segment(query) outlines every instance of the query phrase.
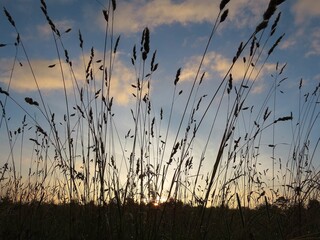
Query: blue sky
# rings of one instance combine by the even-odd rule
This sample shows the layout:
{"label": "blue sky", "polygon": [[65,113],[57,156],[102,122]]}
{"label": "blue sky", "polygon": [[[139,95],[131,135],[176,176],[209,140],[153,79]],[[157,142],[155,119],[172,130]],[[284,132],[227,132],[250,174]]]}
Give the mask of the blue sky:
{"label": "blue sky", "polygon": [[[151,52],[157,50],[156,62],[160,64],[158,70],[153,74],[151,90],[155,116],[162,106],[168,117],[173,87],[173,82],[177,69],[183,68],[177,90],[184,90],[184,94],[177,99],[173,124],[170,134],[174,137],[176,127],[181,116],[187,93],[190,88],[214,22],[219,10],[219,0],[127,0],[117,2],[114,24],[114,36],[121,36],[113,72],[113,83],[111,91],[115,104],[115,116],[120,132],[123,136],[132,124],[130,109],[134,103],[131,84],[135,83],[135,73],[130,60],[134,43],[139,46],[142,30],[148,26],[151,36]],[[287,116],[291,112],[295,113],[293,124],[288,123],[276,128],[276,143],[284,143],[278,154],[285,158],[289,156],[289,147],[293,138],[292,131],[297,120],[299,100],[299,81],[303,79],[302,95],[313,91],[320,81],[320,25],[320,0],[288,0],[279,6],[276,14],[281,11],[281,18],[276,32],[265,49],[269,49],[279,36],[286,34],[273,53],[268,59],[253,86],[246,103],[248,107],[255,105],[258,111],[272,84],[277,62],[282,66],[287,63],[283,76],[288,78],[281,85],[277,94],[276,117]],[[51,31],[40,9],[40,1],[30,0],[1,0],[1,9],[6,8],[14,20],[34,70],[41,90],[48,106],[62,116],[64,111],[61,78],[57,67],[48,68],[49,65],[58,64]],[[71,28],[71,32],[63,33],[62,40],[72,61],[76,78],[83,84],[84,64],[79,46],[78,33],[80,29],[84,42],[84,58],[88,61],[91,47],[94,47],[97,60],[102,58],[105,30],[105,21],[101,10],[108,7],[108,1],[46,0],[48,13],[61,33]],[[208,50],[201,72],[206,71],[204,85],[199,94],[212,95],[229,67],[241,41],[246,41],[260,21],[269,1],[265,0],[231,0],[227,6],[229,13],[227,18],[218,29]],[[26,58],[19,47],[17,58],[22,67],[16,62],[9,91],[11,97],[17,100],[41,122],[41,115],[25,104],[23,100],[27,95],[39,100],[34,82],[27,65]],[[14,45],[16,34],[2,10],[0,17],[0,43],[7,45],[0,48],[0,88],[7,90],[16,49]],[[207,135],[214,112],[214,109],[204,121],[195,142],[195,154],[200,154]],[[11,117],[10,127],[14,129],[18,127],[24,114],[9,98],[6,107],[7,117]],[[4,122],[0,128],[1,152],[5,152],[0,159],[2,166],[9,157],[7,132]],[[234,81],[239,84],[244,74],[244,61],[238,61],[232,71]],[[224,124],[226,113],[222,110],[215,129],[217,137]],[[310,137],[314,147],[319,135],[318,119]],[[208,156],[214,156],[218,139],[212,139]],[[261,144],[266,146],[270,143],[271,131],[266,131],[266,137]],[[243,128],[239,126],[239,134],[250,125],[249,120],[244,120]],[[72,82],[67,80],[68,95],[72,96]],[[270,159],[270,149],[266,148],[264,154]],[[5,102],[5,94],[0,94],[0,101]],[[319,170],[320,161],[313,163]],[[209,161],[206,166],[211,170],[211,165]],[[223,102],[223,108],[227,108],[227,103]],[[272,100],[267,104],[272,108]],[[319,106],[314,112],[319,114]],[[271,166],[267,161],[265,167]],[[253,77],[257,73],[254,68]],[[204,106],[209,102],[204,100]]]}
{"label": "blue sky", "polygon": [[[121,35],[119,60],[130,70],[130,55],[133,44],[139,43],[142,30],[147,25],[151,31],[151,44],[152,50],[157,49],[161,78],[173,78],[176,70],[180,67],[184,69],[182,79],[186,79],[194,59],[201,55],[211,29],[211,25],[218,11],[217,1],[202,1],[197,2],[191,1],[125,1],[117,3],[117,10],[115,18],[115,35]],[[309,0],[305,1],[289,1],[280,6],[279,10],[283,12],[277,33],[279,34],[285,32],[286,35],[268,64],[273,64],[278,61],[287,62],[290,76],[295,79],[303,78],[307,81],[315,82],[319,78],[317,70],[319,66],[318,57],[320,52],[318,19],[319,13],[317,1]],[[67,34],[64,34],[63,39],[71,58],[79,59],[78,34],[79,28],[83,34],[85,48],[88,52],[93,45],[97,51],[102,51],[105,22],[101,13],[103,6],[107,7],[107,3],[65,0],[47,2],[49,14],[61,32],[70,28],[73,30]],[[222,63],[228,63],[233,56],[240,42],[248,37],[251,33],[267,5],[269,1],[254,1],[242,0],[229,3],[229,14],[227,20],[220,28],[209,50],[209,64],[219,62],[215,68],[219,70],[217,74],[224,75],[226,68]],[[44,59],[50,64],[55,53],[52,47],[53,42],[50,29],[40,9],[40,2],[28,0],[14,2],[3,0],[2,4],[12,14],[31,59],[42,61]],[[12,45],[16,37],[14,31],[2,13],[1,20],[1,27],[2,31],[1,42],[9,45],[1,50],[1,60],[10,57],[15,51]],[[18,91],[33,90],[34,86],[26,86],[19,82],[13,82],[13,88]],[[49,89],[56,88],[55,83],[50,81],[45,87]],[[124,103],[128,100],[123,98],[119,103]],[[3,68],[2,76],[6,75]]]}

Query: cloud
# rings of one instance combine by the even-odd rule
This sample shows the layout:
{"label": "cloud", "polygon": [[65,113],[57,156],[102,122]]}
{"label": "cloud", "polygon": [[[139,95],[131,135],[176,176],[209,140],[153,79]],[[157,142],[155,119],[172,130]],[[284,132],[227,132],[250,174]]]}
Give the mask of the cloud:
{"label": "cloud", "polygon": [[[38,84],[41,91],[63,91],[63,82],[58,59],[33,59],[31,62],[36,78]],[[132,98],[132,90],[131,83],[134,83],[135,79],[135,75],[132,69],[126,65],[119,59],[116,58],[112,74],[111,88],[110,93],[114,98],[114,102],[121,105],[125,105],[129,103]],[[23,63],[23,66],[16,65],[14,69],[10,89],[22,93],[36,91],[37,89],[35,82],[27,63]],[[85,83],[85,69],[81,57],[72,61],[73,74],[72,75],[68,64],[63,63],[63,71],[65,78],[66,90],[71,92],[74,86],[74,76],[81,88]],[[8,70],[11,66],[13,59],[0,59],[0,82],[8,85],[9,81],[10,73]],[[97,80],[101,79],[102,71],[98,70],[100,65],[100,64],[95,63],[95,71],[94,75]],[[95,60],[102,59],[102,53],[95,52]],[[56,65],[53,68],[47,67],[54,64]],[[86,56],[87,62],[90,57]],[[98,83],[97,87],[101,85]]]}
{"label": "cloud", "polygon": [[[202,1],[201,3],[189,0],[179,3],[174,3],[169,0],[158,1],[152,0],[154,1],[142,2],[134,1],[130,3],[127,2],[120,5],[116,14],[116,18],[117,30],[121,32],[137,32],[142,30],[146,26],[152,29],[161,25],[169,25],[175,23],[187,24],[190,23],[196,23],[211,20],[212,16],[216,15],[218,9],[212,1]],[[203,2],[207,4],[205,8]]]}
{"label": "cloud", "polygon": [[257,84],[259,85],[254,85],[253,88],[252,93],[255,94],[259,94],[263,92],[264,92],[264,91],[266,87],[264,84]]}
{"label": "cloud", "polygon": [[300,48],[306,47],[305,52],[306,52],[304,56],[307,57],[314,55],[320,55],[320,34],[318,26],[318,22],[320,18],[320,1],[308,0],[298,0],[291,6],[291,11],[294,17],[295,31],[291,37],[287,40],[280,44],[280,49],[286,49],[291,48],[299,45],[299,49]]}
{"label": "cloud", "polygon": [[295,24],[300,25],[304,25],[308,24],[311,19],[315,17],[320,17],[320,1],[308,0],[298,0],[294,6],[293,4],[292,10],[295,16]]}
{"label": "cloud", "polygon": [[[45,91],[49,90],[53,90],[62,89],[63,87],[61,74],[57,66],[50,68],[47,66],[58,63],[57,59],[50,60],[44,59],[38,59],[36,60],[31,60],[31,64],[35,74],[37,82],[41,90]],[[22,62],[22,66],[16,65],[13,71],[12,79],[11,84],[11,89],[20,92],[36,91],[37,89],[35,81],[29,68],[27,62]],[[0,59],[2,72],[4,72],[4,68],[9,69],[10,63],[14,60],[10,59]],[[1,81],[8,84],[9,80],[9,76],[7,75],[1,74]],[[72,88],[72,83],[67,77],[66,82],[66,88]],[[67,64],[63,64],[63,68],[64,72],[68,72]]]}
{"label": "cloud", "polygon": [[312,33],[310,49],[306,54],[306,58],[307,57],[314,55],[320,55],[320,28],[316,28],[318,29],[315,29]]}
{"label": "cloud", "polygon": [[228,17],[228,20],[232,22],[232,25],[236,26],[238,28],[246,28],[249,26],[254,27],[262,20],[262,16],[268,5],[268,1],[262,0],[240,0],[236,1],[230,1],[229,7],[230,13]]}
{"label": "cloud", "polygon": [[[46,24],[37,25],[36,27],[38,36],[42,39],[45,39],[52,38],[52,32],[51,28],[48,23],[44,23]],[[66,20],[55,21],[54,23],[56,27],[61,33],[65,31],[70,28],[72,29],[74,25],[74,21],[65,19]]]}
{"label": "cloud", "polygon": [[133,89],[131,86],[132,83],[135,83],[136,79],[133,70],[126,65],[121,61],[120,60],[116,60],[113,71],[111,86],[111,95],[115,98],[115,102],[121,105],[127,105],[132,99],[132,95]]}
{"label": "cloud", "polygon": [[[151,30],[162,25],[170,25],[176,23],[184,25],[194,23],[213,22],[215,19],[219,11],[220,0],[203,0],[201,1],[187,0],[176,2],[172,0],[161,0],[163,1],[153,0],[149,1],[145,0],[135,0],[131,1],[124,1],[118,2],[118,4],[115,15],[115,21],[116,31],[123,33],[134,33],[142,31],[147,25]],[[240,28],[255,24],[261,17],[265,8],[268,6],[265,0],[238,0],[236,1],[232,1],[226,6],[229,10],[227,21],[233,22],[233,26]],[[102,15],[88,9],[86,9],[86,13],[92,19],[96,19],[102,29],[105,29],[105,21]]]}
{"label": "cloud", "polygon": [[314,77],[315,80],[320,80],[320,74],[318,74],[315,76]]}
{"label": "cloud", "polygon": [[[206,79],[215,79],[217,78],[222,79],[226,74],[231,66],[232,60],[216,52],[213,51],[208,53],[203,63],[203,68],[202,66],[201,72],[206,71]],[[201,56],[193,56],[187,60],[183,68],[181,76],[181,81],[189,81],[193,80],[197,71],[199,64],[201,60]],[[271,72],[275,69],[275,64],[266,63],[260,73],[258,73],[259,66],[254,67],[250,66],[249,69],[249,74],[252,70],[252,74],[246,76],[246,79],[253,80],[259,74],[258,78],[262,78],[265,75]],[[233,77],[234,81],[239,81],[243,79],[246,73],[247,64],[243,64],[245,63],[239,59],[235,64],[231,72]]]}
{"label": "cloud", "polygon": [[288,38],[290,39],[287,39],[284,41],[280,43],[279,48],[284,50],[285,49],[291,48],[292,47],[296,45],[297,40],[292,38]]}

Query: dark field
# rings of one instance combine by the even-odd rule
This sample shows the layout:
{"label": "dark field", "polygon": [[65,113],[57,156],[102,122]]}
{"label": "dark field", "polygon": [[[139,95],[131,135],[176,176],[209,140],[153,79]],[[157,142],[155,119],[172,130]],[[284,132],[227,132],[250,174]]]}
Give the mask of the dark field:
{"label": "dark field", "polygon": [[208,208],[204,210],[200,207],[191,207],[180,202],[170,202],[156,206],[151,204],[145,205],[139,205],[132,202],[120,207],[115,204],[110,204],[105,206],[69,204],[62,205],[46,204],[35,202],[28,204],[18,204],[2,201],[0,205],[0,239],[7,239],[137,239],[320,239],[320,203],[314,199],[306,206],[288,206],[282,205],[275,206],[265,205],[252,210],[245,208],[240,209],[216,208]]}

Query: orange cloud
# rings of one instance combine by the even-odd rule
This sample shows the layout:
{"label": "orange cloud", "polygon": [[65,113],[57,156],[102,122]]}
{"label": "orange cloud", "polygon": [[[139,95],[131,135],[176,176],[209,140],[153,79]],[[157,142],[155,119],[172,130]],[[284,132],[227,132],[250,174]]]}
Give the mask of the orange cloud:
{"label": "orange cloud", "polygon": [[[63,87],[61,72],[57,66],[50,68],[47,66],[59,63],[57,59],[52,60],[40,59],[35,60],[31,60],[31,64],[34,72],[36,80],[41,90],[47,91],[48,90],[53,90],[62,89]],[[26,62],[22,62],[22,66],[16,65],[13,71],[11,83],[11,89],[20,92],[33,91],[37,90],[36,84],[31,72],[30,68]],[[12,59],[1,59],[1,68],[5,68],[9,69],[9,65],[12,61]],[[9,73],[7,73],[7,76],[1,75],[1,81],[8,84],[9,82]],[[71,89],[72,83],[69,78],[66,78],[66,87]],[[63,71],[68,73],[68,66],[65,64],[63,64]]]}
{"label": "orange cloud", "polygon": [[[130,99],[132,99],[132,89],[131,84],[135,82],[135,75],[133,69],[124,64],[120,59],[116,58],[113,69],[112,76],[110,93],[114,98],[114,102],[121,105],[125,105],[129,103]],[[58,59],[46,60],[48,59],[32,59],[31,63],[38,85],[41,91],[56,91],[63,90],[63,81]],[[23,66],[16,65],[14,69],[10,86],[11,90],[22,92],[37,91],[37,86],[27,63],[23,63]],[[67,91],[71,92],[74,86],[74,79],[76,79],[81,88],[85,83],[85,68],[81,59],[79,58],[72,61],[72,73],[69,66],[69,65],[63,62],[62,67]],[[13,59],[0,59],[0,68],[1,72],[0,77],[1,77],[0,82],[7,84],[9,84],[10,73],[8,70],[11,66]],[[98,82],[102,77],[102,72],[99,68],[99,64],[96,63],[94,75]],[[95,52],[95,61],[102,58],[102,53]],[[89,57],[85,56],[88,62]],[[101,86],[97,83],[97,87]],[[56,65],[53,68],[52,65]]]}

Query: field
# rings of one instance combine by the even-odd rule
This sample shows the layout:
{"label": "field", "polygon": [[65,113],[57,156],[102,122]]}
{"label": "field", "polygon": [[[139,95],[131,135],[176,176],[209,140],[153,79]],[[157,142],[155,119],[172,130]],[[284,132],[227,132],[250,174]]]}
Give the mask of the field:
{"label": "field", "polygon": [[[14,32],[14,43],[0,43],[0,50],[11,48],[17,51],[1,63],[13,62],[6,70],[9,74],[7,82],[0,81],[0,131],[2,144],[0,160],[0,239],[247,239],[320,239],[320,219],[319,120],[320,84],[306,88],[302,79],[290,85],[286,76],[286,63],[268,63],[286,35],[276,30],[282,19],[278,8],[287,3],[282,0],[271,0],[250,34],[236,46],[234,56],[228,64],[227,70],[214,86],[209,85],[211,78],[217,78],[204,71],[212,55],[210,49],[214,38],[219,36],[229,17],[229,0],[223,0],[217,4],[217,14],[204,44],[201,56],[195,60],[191,81],[185,81],[186,71],[179,67],[165,91],[157,81],[157,72],[161,66],[157,61],[158,52],[152,47],[152,31],[145,27],[137,44],[133,44],[128,61],[131,65],[134,82],[124,84],[120,79],[129,73],[118,59],[125,54],[121,51],[121,35],[115,36],[118,2],[113,0],[101,7],[105,28],[102,52],[86,45],[86,33],[78,30],[76,39],[67,36],[76,30],[59,28],[51,17],[49,4],[41,0],[39,9],[49,28],[52,40],[48,52],[54,55],[55,62],[36,63],[29,57],[28,48],[33,43],[24,40],[14,17],[5,6],[3,12],[9,26]],[[256,102],[255,93],[260,77],[266,69],[271,71],[268,88]],[[43,72],[49,73],[60,81],[60,91],[49,92],[41,78]],[[31,82],[23,87],[33,84],[35,90],[20,94],[14,87],[19,77],[28,75]],[[298,97],[293,97],[282,89],[293,84]],[[81,52],[80,63],[69,54],[76,48]],[[291,103],[285,106],[278,99],[286,93]],[[283,129],[288,129],[286,136],[281,135]]]}
{"label": "field", "polygon": [[288,207],[278,204],[271,206],[266,205],[253,209],[243,208],[241,212],[237,209],[231,209],[220,207],[203,209],[199,207],[194,207],[172,200],[167,203],[156,206],[152,204],[136,204],[129,202],[120,208],[115,204],[109,204],[105,206],[99,206],[92,204],[81,205],[75,204],[59,205],[34,202],[30,204],[14,204],[3,201],[0,206],[1,212],[1,239],[320,239],[320,232],[320,203],[312,200],[306,207],[294,206]]}

